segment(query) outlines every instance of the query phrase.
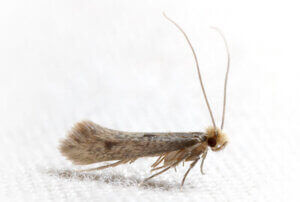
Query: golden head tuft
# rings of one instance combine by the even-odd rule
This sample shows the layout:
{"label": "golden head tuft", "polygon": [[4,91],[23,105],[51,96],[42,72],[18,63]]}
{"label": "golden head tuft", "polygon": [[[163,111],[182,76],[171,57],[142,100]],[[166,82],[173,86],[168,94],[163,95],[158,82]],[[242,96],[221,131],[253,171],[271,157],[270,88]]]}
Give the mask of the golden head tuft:
{"label": "golden head tuft", "polygon": [[227,142],[228,142],[227,135],[224,133],[218,128],[217,127],[216,131],[214,127],[210,127],[206,129],[207,138],[207,142],[209,146],[210,146],[213,151],[218,151],[222,149],[226,146]]}

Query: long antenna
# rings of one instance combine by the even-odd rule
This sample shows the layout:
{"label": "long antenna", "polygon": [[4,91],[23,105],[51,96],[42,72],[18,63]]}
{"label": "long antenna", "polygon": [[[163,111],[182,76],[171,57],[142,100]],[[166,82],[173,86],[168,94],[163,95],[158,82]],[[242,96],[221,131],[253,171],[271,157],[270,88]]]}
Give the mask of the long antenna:
{"label": "long antenna", "polygon": [[163,12],[164,17],[172,23],[181,31],[188,43],[192,51],[195,61],[198,73],[198,75],[200,83],[202,90],[206,103],[207,106],[210,114],[214,129],[216,130],[216,126],[212,111],[207,98],[206,91],[205,91],[201,75],[199,66],[197,57],[193,47],[187,35],[183,30],[178,24],[168,17],[167,17],[165,13]]}
{"label": "long antenna", "polygon": [[221,31],[221,30],[215,27],[210,27],[213,29],[217,31],[221,36],[224,42],[226,50],[227,56],[227,68],[225,77],[224,86],[224,91],[223,104],[222,121],[221,126],[221,130],[222,130],[224,126],[225,116],[226,103],[227,91],[227,85],[228,77],[230,66],[230,54],[228,46],[228,44],[225,37]]}

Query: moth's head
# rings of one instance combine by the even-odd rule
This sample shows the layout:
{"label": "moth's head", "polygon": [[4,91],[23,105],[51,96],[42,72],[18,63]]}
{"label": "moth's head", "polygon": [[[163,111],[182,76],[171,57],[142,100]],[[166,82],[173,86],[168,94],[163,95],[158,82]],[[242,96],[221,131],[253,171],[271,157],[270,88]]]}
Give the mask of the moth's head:
{"label": "moth's head", "polygon": [[214,127],[208,127],[206,131],[207,136],[207,140],[206,140],[209,147],[214,151],[218,151],[222,149],[226,146],[227,142],[228,142],[227,135],[220,130],[219,128],[215,129]]}

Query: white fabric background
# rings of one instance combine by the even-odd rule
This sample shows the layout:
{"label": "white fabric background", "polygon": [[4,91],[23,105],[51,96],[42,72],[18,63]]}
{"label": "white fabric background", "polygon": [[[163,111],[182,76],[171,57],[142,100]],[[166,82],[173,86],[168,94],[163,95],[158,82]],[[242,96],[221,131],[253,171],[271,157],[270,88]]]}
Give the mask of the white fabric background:
{"label": "white fabric background", "polygon": [[[13,0],[0,2],[0,155],[0,201],[195,201],[298,201],[299,159],[299,61],[300,35],[298,4],[293,1],[187,1],[163,1],[157,2],[140,0],[132,1],[85,1],[77,0],[47,1],[32,0],[26,1]],[[60,155],[57,149],[58,144],[75,122],[88,119],[110,128],[133,131],[202,131],[211,124],[197,78],[195,65],[191,53],[181,33],[160,15],[163,10],[183,27],[190,37],[198,55],[201,69],[211,105],[218,124],[220,124],[222,105],[222,91],[226,60],[224,45],[219,35],[208,27],[212,25],[220,27],[226,36],[233,56],[228,88],[228,104],[224,131],[229,135],[230,143],[226,149],[219,153],[209,152],[205,165],[206,175],[202,176],[197,165],[188,177],[184,188],[180,191],[180,181],[187,167],[180,166],[177,171],[171,170],[139,188],[138,183],[149,175],[150,165],[155,159],[141,159],[130,165],[124,165],[111,169],[83,174],[75,171],[83,167],[74,166]]]}

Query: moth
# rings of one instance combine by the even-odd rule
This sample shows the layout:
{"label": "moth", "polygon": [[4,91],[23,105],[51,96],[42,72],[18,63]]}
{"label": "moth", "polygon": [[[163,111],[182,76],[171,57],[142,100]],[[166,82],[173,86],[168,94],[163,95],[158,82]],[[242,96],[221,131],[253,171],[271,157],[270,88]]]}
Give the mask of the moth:
{"label": "moth", "polygon": [[82,171],[88,171],[99,170],[127,163],[132,163],[137,159],[143,157],[158,157],[151,167],[151,171],[158,171],[143,181],[146,181],[165,172],[171,168],[175,168],[182,162],[191,162],[189,167],[182,179],[181,186],[183,186],[186,178],[190,171],[197,163],[201,158],[200,170],[203,175],[203,164],[209,150],[216,151],[220,151],[227,145],[228,141],[226,134],[223,131],[225,117],[226,95],[227,83],[230,64],[230,56],[228,46],[224,36],[219,29],[213,27],[221,36],[225,44],[227,55],[227,68],[225,77],[224,90],[223,105],[222,122],[220,128],[216,126],[212,111],[208,101],[201,76],[197,57],[193,47],[188,37],[181,27],[163,13],[164,17],[169,21],[175,25],[184,36],[193,54],[201,87],[206,103],[212,122],[212,127],[210,127],[204,132],[170,132],[166,133],[146,132],[128,132],[108,129],[90,121],[83,121],[76,124],[68,134],[66,139],[62,140],[59,149],[62,155],[77,165],[85,165],[108,161],[117,161],[111,164],[84,170]]}

